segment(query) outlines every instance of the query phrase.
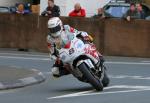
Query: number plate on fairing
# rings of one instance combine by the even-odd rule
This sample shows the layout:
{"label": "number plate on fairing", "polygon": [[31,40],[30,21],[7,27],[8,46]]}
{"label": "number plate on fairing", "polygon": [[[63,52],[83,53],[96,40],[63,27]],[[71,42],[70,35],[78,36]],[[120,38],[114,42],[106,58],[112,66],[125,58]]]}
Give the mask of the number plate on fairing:
{"label": "number plate on fairing", "polygon": [[85,53],[84,48],[85,48],[85,44],[79,39],[75,39],[71,41],[71,45],[69,49],[62,48],[60,51],[60,57],[63,61],[64,62],[71,62],[77,57],[80,55],[83,55],[81,54]]}

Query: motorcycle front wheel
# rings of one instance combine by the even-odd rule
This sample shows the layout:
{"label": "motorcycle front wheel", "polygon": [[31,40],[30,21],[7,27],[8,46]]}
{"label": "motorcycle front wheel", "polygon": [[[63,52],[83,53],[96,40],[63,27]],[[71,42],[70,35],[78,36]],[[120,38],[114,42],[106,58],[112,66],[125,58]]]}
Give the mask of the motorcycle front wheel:
{"label": "motorcycle front wheel", "polygon": [[86,78],[89,83],[98,91],[102,91],[103,89],[103,85],[101,81],[97,78],[96,77],[94,74],[88,67],[85,63],[83,63],[78,66],[78,67],[82,74],[83,74],[84,78]]}

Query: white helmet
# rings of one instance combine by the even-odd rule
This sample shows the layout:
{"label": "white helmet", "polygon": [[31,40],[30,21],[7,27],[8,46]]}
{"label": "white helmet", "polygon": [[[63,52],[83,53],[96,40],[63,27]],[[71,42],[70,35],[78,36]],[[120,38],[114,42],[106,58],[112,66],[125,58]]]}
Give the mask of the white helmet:
{"label": "white helmet", "polygon": [[50,34],[52,37],[56,37],[60,36],[62,31],[63,31],[63,27],[62,22],[58,17],[53,17],[52,19],[51,17],[48,21],[48,26],[50,33]]}

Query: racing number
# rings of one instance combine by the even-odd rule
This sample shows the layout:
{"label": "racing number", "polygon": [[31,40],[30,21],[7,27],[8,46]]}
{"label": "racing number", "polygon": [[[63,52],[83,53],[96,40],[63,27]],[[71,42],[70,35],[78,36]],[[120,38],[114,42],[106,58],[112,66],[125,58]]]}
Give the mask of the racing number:
{"label": "racing number", "polygon": [[74,49],[72,47],[69,51],[69,55],[73,54],[74,53]]}

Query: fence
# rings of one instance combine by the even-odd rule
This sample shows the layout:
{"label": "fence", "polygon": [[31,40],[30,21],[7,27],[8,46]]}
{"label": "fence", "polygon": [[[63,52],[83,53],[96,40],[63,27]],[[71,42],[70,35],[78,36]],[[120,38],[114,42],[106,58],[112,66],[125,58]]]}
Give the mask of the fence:
{"label": "fence", "polygon": [[[79,30],[86,31],[94,37],[95,41],[94,41],[99,51],[106,55],[121,56],[131,56],[146,57],[150,57],[150,46],[149,48],[150,42],[150,21],[140,20],[134,20],[130,22],[124,21],[126,20],[114,19],[104,19],[82,18],[77,18],[61,17],[61,18],[64,22],[64,24],[68,24],[78,29]],[[0,14],[0,47],[3,48],[18,48],[33,49],[37,51],[44,52],[48,52],[47,47],[46,41],[46,37],[48,32],[47,26],[47,22],[48,18],[46,17],[42,17],[35,14],[31,15],[26,15],[6,14]]]}

